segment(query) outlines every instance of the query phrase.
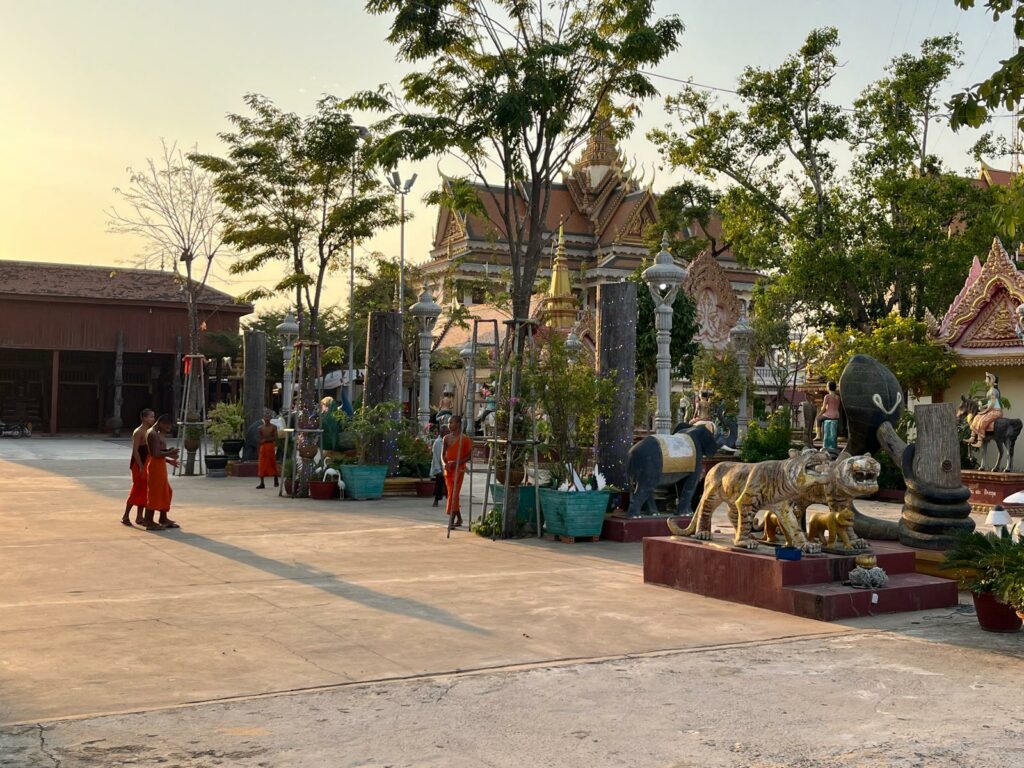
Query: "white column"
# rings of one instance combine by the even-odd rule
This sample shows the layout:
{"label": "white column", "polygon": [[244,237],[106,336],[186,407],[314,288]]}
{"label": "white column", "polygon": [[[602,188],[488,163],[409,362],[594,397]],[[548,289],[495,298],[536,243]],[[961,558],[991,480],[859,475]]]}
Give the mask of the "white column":
{"label": "white column", "polygon": [[672,305],[660,304],[656,307],[657,353],[657,407],[655,421],[655,433],[660,434],[670,434],[672,426],[672,422],[670,409],[671,369],[670,345],[673,314]]}

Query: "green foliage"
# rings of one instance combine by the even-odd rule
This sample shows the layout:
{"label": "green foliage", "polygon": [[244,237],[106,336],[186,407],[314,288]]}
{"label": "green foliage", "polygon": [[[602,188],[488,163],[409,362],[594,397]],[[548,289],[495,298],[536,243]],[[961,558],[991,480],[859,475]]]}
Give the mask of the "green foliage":
{"label": "green foliage", "polygon": [[751,423],[743,442],[740,457],[743,462],[757,462],[769,460],[779,460],[788,458],[792,442],[791,427],[791,415],[788,408],[780,408],[770,418],[767,425],[763,428],[756,423]]}
{"label": "green foliage", "polygon": [[[1019,41],[1024,40],[1024,4],[1017,0],[983,0],[983,6],[991,13],[993,22],[998,22],[1004,14],[1010,14],[1013,21],[1013,33],[1018,42],[1018,51],[1007,58],[1000,60],[1000,66],[987,78],[954,95],[949,104],[950,115],[950,127],[956,130],[964,126],[979,127],[988,120],[990,109],[1002,108],[1008,111],[1014,111],[1024,95],[1024,50],[1020,49]],[[973,9],[977,0],[954,0],[955,4],[964,10]]]}
{"label": "green foliage", "polygon": [[[509,235],[513,316],[527,318],[537,272],[543,257],[547,235],[545,221],[550,189],[602,110],[620,134],[628,131],[632,106],[658,93],[647,72],[676,48],[683,24],[674,16],[653,20],[650,0],[567,0],[558,12],[551,12],[547,4],[514,0],[466,3],[447,0],[426,4],[421,0],[367,0],[367,11],[392,17],[389,41],[397,46],[399,58],[422,67],[403,78],[401,97],[386,86],[350,100],[351,107],[388,112],[379,129],[387,134],[375,147],[374,157],[383,167],[393,167],[402,159],[423,159],[438,155],[453,155],[468,167],[473,177],[449,179],[449,192],[441,202],[455,210],[485,215],[481,195],[517,202],[490,208],[491,226]],[[502,175],[496,187],[483,188],[488,170]]]}
{"label": "green foliage", "polygon": [[1014,543],[1008,535],[998,535],[993,532],[984,534],[974,531],[960,535],[951,549],[946,551],[941,568],[959,572],[958,576],[964,580],[966,588],[973,592],[992,592],[997,598],[1018,610],[1024,610],[1024,545]]}
{"label": "green foliage", "polygon": [[[770,276],[762,290],[776,317],[803,316],[811,325],[866,328],[892,311],[921,320],[926,309],[940,316],[955,295],[973,255],[983,251],[991,234],[990,192],[953,173],[946,172],[929,148],[927,127],[943,109],[938,95],[960,64],[959,41],[953,36],[929,38],[918,54],[895,57],[883,77],[863,90],[850,117],[829,97],[839,67],[837,30],[827,28],[811,31],[802,47],[773,69],[745,68],[737,86],[739,106],[723,106],[705,91],[689,86],[665,102],[676,124],[649,134],[669,166],[688,169],[711,182],[723,179],[730,184],[717,203],[725,239],[739,259]],[[850,155],[855,159],[849,171],[841,174],[839,158]]]}
{"label": "green foliage", "polygon": [[241,401],[220,401],[208,412],[208,425],[207,430],[213,441],[216,451],[221,446],[224,440],[235,439],[244,439],[245,425],[243,406]]}
{"label": "green foliage", "polygon": [[422,480],[428,479],[430,467],[432,460],[432,447],[413,427],[402,431],[398,437],[399,463],[399,474],[415,476]]}
{"label": "green foliage", "polygon": [[379,176],[363,162],[360,132],[333,96],[323,96],[309,118],[282,111],[267,98],[249,93],[244,100],[251,114],[227,116],[234,130],[218,134],[227,147],[226,157],[193,153],[189,158],[214,176],[214,186],[227,210],[223,240],[238,251],[241,257],[232,267],[233,274],[255,272],[273,262],[282,262],[289,268],[284,277],[269,288],[258,288],[245,298],[254,299],[282,293],[294,298],[297,320],[304,336],[317,341],[320,328],[320,304],[325,278],[346,263],[348,246],[369,239],[378,231],[399,222],[393,195],[385,191]]}
{"label": "green foliage", "polygon": [[728,415],[735,415],[738,411],[738,402],[743,386],[743,380],[735,353],[731,348],[720,350],[701,348],[694,359],[693,364],[692,381],[697,392],[708,390],[712,393],[712,403],[723,405]]}
{"label": "green foliage", "polygon": [[585,359],[573,359],[567,351],[564,339],[558,333],[552,333],[545,342],[540,353],[524,372],[521,398],[524,402],[539,405],[546,415],[551,428],[551,442],[562,464],[569,464],[579,472],[583,471],[581,464],[583,449],[593,444],[598,418],[611,414],[616,388],[613,378],[600,376]]}
{"label": "green foliage", "polygon": [[927,395],[944,390],[956,369],[956,357],[951,351],[928,340],[925,323],[893,314],[878,320],[869,331],[829,329],[809,340],[811,372],[825,379],[838,380],[849,359],[857,353],[870,355],[889,367],[902,386],[913,393]]}
{"label": "green foliage", "polygon": [[[638,315],[636,341],[636,377],[644,382],[653,383],[657,376],[657,333],[655,325],[655,306],[649,290],[642,277],[642,271],[651,264],[645,261],[629,278],[637,284]],[[670,356],[674,363],[673,376],[686,379],[691,374],[694,357],[701,347],[693,340],[698,330],[694,303],[686,292],[680,289],[673,304],[673,319],[670,342]]]}
{"label": "green foliage", "polygon": [[400,426],[393,416],[398,410],[398,403],[389,402],[371,406],[364,406],[355,411],[353,416],[349,416],[339,408],[332,415],[339,421],[339,431],[351,433],[354,440],[358,464],[366,464],[366,451],[373,440],[381,439],[394,433]]}
{"label": "green foliage", "polygon": [[480,536],[490,538],[496,538],[501,536],[503,532],[504,521],[502,511],[500,507],[496,507],[480,516],[472,525],[472,531]]}

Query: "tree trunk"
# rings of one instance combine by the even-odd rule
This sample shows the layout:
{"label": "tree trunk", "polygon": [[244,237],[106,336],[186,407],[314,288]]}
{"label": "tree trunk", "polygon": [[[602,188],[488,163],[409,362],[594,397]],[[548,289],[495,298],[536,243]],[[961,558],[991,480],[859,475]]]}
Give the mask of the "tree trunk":
{"label": "tree trunk", "polygon": [[[402,361],[402,315],[397,312],[376,311],[369,314],[365,363],[364,404],[370,406],[388,402],[399,402],[401,395],[398,375]],[[398,459],[394,437],[372,441],[368,447],[367,459],[369,463],[389,465],[389,474],[397,471]]]}
{"label": "tree trunk", "polygon": [[179,334],[175,341],[175,357],[173,366],[172,383],[172,408],[173,416],[176,420],[180,420],[182,415],[180,412],[182,395],[181,368],[182,370],[183,346],[182,338]]}
{"label": "tree trunk", "polygon": [[597,461],[608,483],[624,488],[628,487],[627,459],[633,440],[636,375],[635,370],[635,357],[637,310],[637,284],[631,281],[603,284],[598,287],[597,349],[597,371],[603,377],[614,376],[617,390],[612,413],[599,419],[597,451]]}
{"label": "tree trunk", "polygon": [[124,335],[123,331],[118,331],[117,336],[115,354],[113,409],[110,426],[114,437],[120,437],[123,421],[122,413],[123,399],[123,369]]}
{"label": "tree trunk", "polygon": [[245,330],[243,334],[243,408],[245,428],[245,440],[242,459],[248,461],[256,460],[258,453],[258,438],[257,431],[261,422],[264,405],[264,394],[266,378],[266,337],[263,331],[255,330]]}

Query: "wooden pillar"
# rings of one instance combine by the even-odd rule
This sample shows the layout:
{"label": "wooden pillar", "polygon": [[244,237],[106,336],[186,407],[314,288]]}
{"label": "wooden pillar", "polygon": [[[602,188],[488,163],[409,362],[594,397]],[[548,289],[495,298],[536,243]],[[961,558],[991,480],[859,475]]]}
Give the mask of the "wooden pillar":
{"label": "wooden pillar", "polygon": [[[371,406],[387,402],[399,402],[401,395],[399,380],[400,367],[402,363],[402,315],[397,312],[378,312],[370,312],[368,325],[365,363],[364,404]],[[373,463],[388,464],[391,472],[397,471],[397,453],[393,440],[384,440],[370,447],[368,459]]]}
{"label": "wooden pillar", "polygon": [[123,369],[124,335],[123,331],[118,331],[117,335],[115,353],[114,390],[113,401],[113,410],[110,424],[114,437],[120,437],[123,424],[122,412],[123,402]]}
{"label": "wooden pillar", "polygon": [[243,410],[245,422],[245,442],[242,458],[247,461],[258,459],[258,436],[257,431],[262,421],[266,375],[267,350],[265,332],[257,330],[245,330],[243,336]]}
{"label": "wooden pillar", "polygon": [[59,350],[52,350],[51,378],[51,394],[49,431],[51,435],[57,433],[59,392]]}
{"label": "wooden pillar", "polygon": [[172,371],[173,375],[172,382],[172,414],[175,419],[181,419],[182,415],[180,412],[182,397],[182,387],[181,374],[183,354],[183,347],[182,338],[180,335],[176,337],[176,348]]}
{"label": "wooden pillar", "polygon": [[599,419],[597,450],[597,462],[608,483],[624,488],[628,487],[627,456],[633,442],[634,416],[637,307],[637,283],[630,281],[625,282],[603,284],[598,287],[597,348],[597,371],[603,376],[613,376],[617,388],[612,412],[609,417]]}

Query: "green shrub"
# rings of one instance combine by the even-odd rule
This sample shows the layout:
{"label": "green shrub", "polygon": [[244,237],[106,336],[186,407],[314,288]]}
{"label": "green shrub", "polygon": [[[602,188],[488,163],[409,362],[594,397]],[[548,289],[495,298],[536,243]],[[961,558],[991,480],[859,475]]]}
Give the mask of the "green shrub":
{"label": "green shrub", "polygon": [[756,423],[750,424],[742,446],[740,457],[744,462],[757,462],[769,460],[779,460],[788,458],[792,440],[790,411],[786,408],[780,408],[771,417],[766,426],[762,427]]}

